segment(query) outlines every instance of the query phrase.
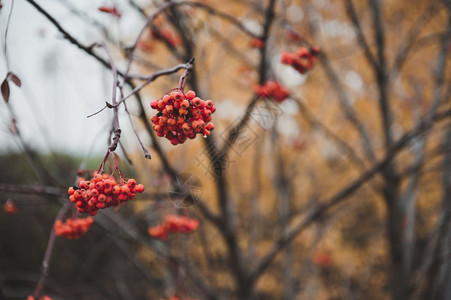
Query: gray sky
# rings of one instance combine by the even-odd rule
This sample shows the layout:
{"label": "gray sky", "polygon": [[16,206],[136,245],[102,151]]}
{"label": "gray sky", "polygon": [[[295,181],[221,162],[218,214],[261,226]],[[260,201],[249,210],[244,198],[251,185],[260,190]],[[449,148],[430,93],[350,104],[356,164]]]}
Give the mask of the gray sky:
{"label": "gray sky", "polygon": [[[34,148],[44,151],[60,151],[86,155],[91,148],[97,153],[106,151],[106,139],[112,114],[109,110],[87,120],[86,116],[100,109],[106,100],[110,101],[111,89],[111,74],[97,62],[63,39],[52,24],[38,13],[36,9],[23,0],[15,0],[7,41],[10,70],[18,75],[22,81],[22,88],[11,87],[11,95],[10,102],[18,119],[18,127],[28,144]],[[87,45],[101,40],[102,36],[97,30],[69,12],[67,8],[58,1],[38,1],[48,12],[58,20],[63,27],[83,43]],[[71,1],[97,20],[108,26],[114,35],[127,36],[127,32],[143,23],[142,19],[131,11],[125,11],[120,21],[96,10],[99,5],[109,5],[103,1]],[[0,100],[0,153],[18,148],[15,139],[8,131],[10,118],[4,103]],[[0,25],[2,52],[0,63],[0,76],[3,80],[7,73],[5,56],[3,51],[5,30],[8,16],[11,6],[11,1],[1,1],[5,4],[0,12]],[[121,124],[124,129],[128,129],[128,120],[123,116]],[[130,146],[136,147],[136,137],[129,136]]]}

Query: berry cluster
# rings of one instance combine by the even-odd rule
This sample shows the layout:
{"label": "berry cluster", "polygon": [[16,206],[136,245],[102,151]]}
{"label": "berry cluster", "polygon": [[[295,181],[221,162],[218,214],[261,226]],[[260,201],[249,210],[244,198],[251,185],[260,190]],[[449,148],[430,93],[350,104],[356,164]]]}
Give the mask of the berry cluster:
{"label": "berry cluster", "polygon": [[7,200],[4,205],[4,211],[9,214],[16,214],[18,210],[16,206],[13,201],[9,200]]}
{"label": "berry cluster", "polygon": [[264,97],[269,97],[273,99],[278,102],[281,102],[285,100],[290,94],[290,92],[283,86],[276,81],[266,81],[264,85],[258,85],[256,88],[256,93],[261,96]]}
{"label": "berry cluster", "polygon": [[52,300],[54,299],[46,295],[44,295],[38,298],[35,298],[35,297],[31,295],[27,297],[27,300]]}
{"label": "berry cluster", "polygon": [[251,47],[261,49],[262,47],[263,49],[264,43],[261,39],[257,38],[253,38],[250,43]]}
{"label": "berry cluster", "polygon": [[304,74],[314,66],[316,60],[316,56],[320,53],[320,49],[317,45],[309,49],[305,47],[300,47],[296,53],[283,52],[281,58],[281,63],[290,65],[300,73]]}
{"label": "berry cluster", "polygon": [[332,263],[332,259],[330,255],[331,254],[323,253],[318,253],[313,257],[312,261],[317,265],[320,267],[324,267],[325,268],[329,267]]}
{"label": "berry cluster", "polygon": [[78,183],[79,187],[70,187],[68,190],[69,195],[69,200],[76,205],[78,212],[86,212],[92,215],[96,215],[98,209],[113,206],[117,206],[135,197],[136,193],[142,193],[145,187],[141,184],[137,184],[136,179],[130,179],[128,180],[120,179],[118,183],[115,178],[108,174],[93,174],[92,178],[88,181],[81,177]]}
{"label": "berry cluster", "polygon": [[149,235],[153,237],[158,238],[162,240],[167,240],[169,232],[190,233],[196,230],[200,222],[196,219],[191,219],[187,217],[175,215],[167,215],[164,223],[150,228],[148,230]]}
{"label": "berry cluster", "polygon": [[181,91],[175,91],[165,95],[162,99],[151,101],[151,107],[159,111],[156,115],[152,117],[153,127],[159,137],[165,137],[174,145],[183,144],[187,138],[194,139],[197,134],[201,134],[205,137],[210,135],[210,131],[214,129],[214,124],[210,122],[212,119],[212,115],[216,109],[212,101],[208,100],[205,101],[196,96],[195,92],[191,90],[185,94]]}
{"label": "berry cluster", "polygon": [[86,217],[88,218],[83,218],[67,219],[64,223],[60,220],[57,220],[54,225],[54,228],[56,236],[64,237],[68,239],[77,239],[84,235],[87,232],[94,221],[92,217]]}

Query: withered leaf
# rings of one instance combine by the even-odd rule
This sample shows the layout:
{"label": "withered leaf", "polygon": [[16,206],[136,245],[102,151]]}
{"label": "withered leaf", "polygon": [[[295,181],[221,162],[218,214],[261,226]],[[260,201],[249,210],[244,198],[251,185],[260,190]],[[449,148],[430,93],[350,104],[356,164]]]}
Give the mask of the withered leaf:
{"label": "withered leaf", "polygon": [[21,81],[19,77],[15,74],[11,72],[9,72],[7,78],[9,78],[16,86],[21,87]]}
{"label": "withered leaf", "polygon": [[10,94],[10,91],[9,84],[6,78],[5,79],[1,85],[1,90],[2,96],[5,102],[8,103]]}

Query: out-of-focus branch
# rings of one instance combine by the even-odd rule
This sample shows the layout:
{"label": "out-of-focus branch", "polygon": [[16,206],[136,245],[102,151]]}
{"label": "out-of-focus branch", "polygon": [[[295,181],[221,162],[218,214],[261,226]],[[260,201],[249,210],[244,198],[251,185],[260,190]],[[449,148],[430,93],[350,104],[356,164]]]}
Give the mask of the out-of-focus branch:
{"label": "out-of-focus branch", "polygon": [[[397,173],[396,166],[396,161],[393,159],[388,162],[381,171],[385,180],[385,186],[383,190],[383,194],[387,209],[387,236],[390,247],[391,269],[391,282],[390,282],[393,299],[402,299],[406,298],[407,292],[407,277],[404,271],[403,256],[405,245],[403,241],[405,229],[403,223],[404,208],[401,203],[399,195],[400,183]],[[377,54],[378,68],[372,68],[378,88],[379,98],[378,104],[381,117],[382,129],[384,137],[385,149],[386,154],[393,153],[392,149],[394,144],[393,137],[391,130],[393,123],[393,114],[390,100],[388,74],[386,58],[386,44],[382,5],[382,1],[378,0],[368,0],[373,21],[374,31],[374,40],[376,44]]]}
{"label": "out-of-focus branch", "polygon": [[352,162],[357,166],[364,169],[365,164],[363,160],[359,157],[355,151],[349,144],[334,133],[323,123],[315,116],[313,114],[309,109],[303,102],[301,99],[293,98],[296,102],[299,108],[301,113],[310,126],[320,129],[326,135],[333,140],[342,151],[344,153],[348,154]]}
{"label": "out-of-focus branch", "polygon": [[200,8],[211,14],[219,17],[228,21],[245,33],[251,37],[255,38],[259,38],[259,36],[248,29],[237,19],[234,17],[230,15],[217,10],[210,6],[206,4],[201,2],[187,1],[186,4],[189,5]]}
{"label": "out-of-focus branch", "polygon": [[[419,137],[413,140],[414,145],[412,151],[415,158],[414,166],[410,175],[409,181],[405,190],[401,198],[402,204],[404,208],[405,218],[406,222],[403,242],[405,246],[403,250],[403,264],[404,272],[406,275],[410,274],[412,266],[415,247],[415,232],[417,201],[417,187],[420,177],[421,168],[424,164],[425,150],[426,140],[428,136],[427,134],[424,138]],[[417,90],[417,99],[414,111],[414,115],[416,115],[417,123],[421,121],[419,102],[422,96],[421,92]]]}
{"label": "out-of-focus branch", "polygon": [[259,84],[262,85],[266,80],[267,75],[268,71],[267,51],[268,45],[268,38],[270,34],[271,27],[273,23],[275,16],[275,8],[276,0],[270,0],[267,8],[265,12],[265,20],[263,26],[263,31],[260,39],[263,43],[263,45],[260,49],[260,54],[259,77]]}
{"label": "out-of-focus branch", "polygon": [[[405,233],[404,266],[405,277],[407,277],[410,273],[412,263],[414,240],[415,213],[416,203],[413,193],[414,189],[416,189],[419,176],[420,169],[424,162],[424,149],[427,143],[428,135],[425,135],[418,143],[415,164],[413,168],[415,170],[412,174],[411,181],[404,195],[404,202],[408,224]],[[443,37],[440,51],[437,58],[434,75],[434,92],[431,106],[428,113],[425,117],[427,123],[429,124],[433,122],[433,118],[442,102],[443,96],[443,89],[446,66],[446,59],[448,55],[448,45],[451,38],[450,36],[451,32],[451,18],[449,18],[448,27],[448,34]],[[433,14],[435,10],[433,10],[428,14]],[[445,151],[445,159],[447,157]]]}
{"label": "out-of-focus branch", "polygon": [[371,10],[373,16],[374,36],[376,44],[378,66],[373,68],[379,88],[379,101],[381,113],[383,121],[383,128],[387,152],[391,148],[393,141],[392,142],[391,126],[393,122],[392,112],[390,107],[388,91],[388,77],[387,73],[385,37],[384,21],[382,15],[382,5],[380,0],[368,0],[372,9]]}
{"label": "out-of-focus branch", "polygon": [[345,90],[341,81],[337,73],[332,66],[328,57],[323,51],[319,57],[319,60],[321,64],[325,71],[326,75],[332,86],[337,93],[338,99],[342,109],[348,119],[351,123],[356,129],[359,134],[364,152],[367,158],[374,162],[376,158],[374,152],[371,140],[367,131],[364,125],[358,117],[354,109],[350,104],[351,102],[349,96]]}
{"label": "out-of-focus branch", "polygon": [[9,193],[28,194],[32,195],[55,196],[61,196],[67,192],[57,187],[50,186],[30,185],[12,184],[4,183],[0,183],[0,192]]}
{"label": "out-of-focus branch", "polygon": [[[277,130],[278,119],[277,117],[271,129],[271,151],[272,149],[271,157],[272,165],[274,172],[274,176],[272,180],[274,183],[274,188],[276,192],[279,211],[278,212],[278,222],[280,235],[284,234],[288,227],[290,218],[290,214],[292,206],[293,184],[290,180],[290,177],[287,171],[287,164],[284,159],[284,155],[280,146],[279,137]],[[282,272],[283,281],[285,282],[283,291],[284,299],[293,299],[294,295],[293,276],[293,249],[292,245],[288,245],[283,251]]]}
{"label": "out-of-focus branch", "polygon": [[440,10],[436,3],[432,3],[428,8],[424,10],[420,16],[414,21],[412,26],[409,30],[406,36],[405,41],[401,42],[396,54],[393,64],[391,74],[395,76],[400,72],[408,56],[416,41],[418,36],[424,28]]}
{"label": "out-of-focus branch", "polygon": [[346,0],[345,2],[346,12],[349,18],[352,22],[354,26],[356,34],[357,34],[357,40],[359,44],[363,51],[365,57],[369,63],[374,69],[379,68],[378,62],[376,60],[373,54],[363,33],[363,31],[356,11],[352,0]]}
{"label": "out-of-focus branch", "polygon": [[96,28],[98,28],[103,35],[109,42],[113,42],[113,40],[107,27],[100,22],[90,16],[72,4],[72,2],[68,0],[63,0],[59,2],[66,7],[71,13],[77,16]]}
{"label": "out-of-focus branch", "polygon": [[448,123],[448,130],[445,134],[444,141],[444,145],[443,182],[442,210],[439,223],[442,229],[438,238],[439,244],[437,248],[436,255],[434,256],[437,261],[437,270],[433,276],[431,292],[428,296],[432,299],[447,299],[451,297],[451,203],[449,199],[451,198],[451,151],[449,150],[451,147],[451,127]]}

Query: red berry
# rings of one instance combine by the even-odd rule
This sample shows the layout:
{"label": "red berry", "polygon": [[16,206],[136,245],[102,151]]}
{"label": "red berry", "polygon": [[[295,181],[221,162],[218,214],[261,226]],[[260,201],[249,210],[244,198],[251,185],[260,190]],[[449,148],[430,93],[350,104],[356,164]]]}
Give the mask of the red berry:
{"label": "red berry", "polygon": [[189,109],[189,101],[185,99],[185,101],[184,99],[181,103],[181,108],[187,109],[188,107]]}
{"label": "red berry", "polygon": [[127,182],[127,186],[132,187],[136,186],[137,183],[135,179],[131,178],[133,179],[129,179]]}
{"label": "red berry", "polygon": [[76,190],[72,187],[69,187],[68,192],[69,195],[73,195],[75,191]]}
{"label": "red berry", "polygon": [[190,100],[194,99],[196,96],[195,92],[191,90],[190,90],[185,94],[186,98],[188,98]]}
{"label": "red berry", "polygon": [[181,101],[186,97],[180,92],[176,92],[174,95],[175,102],[176,101]]}
{"label": "red berry", "polygon": [[213,107],[213,102],[210,100],[206,100],[205,103],[206,107],[210,108]]}

